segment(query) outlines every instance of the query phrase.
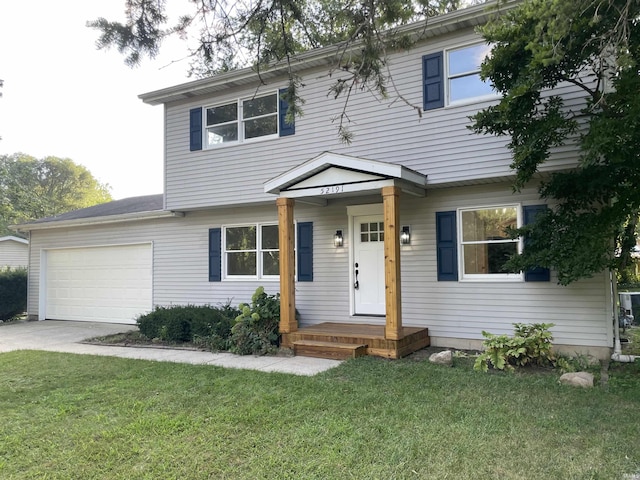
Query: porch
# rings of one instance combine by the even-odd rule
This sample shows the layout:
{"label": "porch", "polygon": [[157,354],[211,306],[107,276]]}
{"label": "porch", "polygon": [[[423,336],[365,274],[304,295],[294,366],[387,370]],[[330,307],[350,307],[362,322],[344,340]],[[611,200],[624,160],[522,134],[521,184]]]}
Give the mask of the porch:
{"label": "porch", "polygon": [[[403,230],[400,224],[400,198],[403,194],[425,197],[426,176],[399,165],[333,154],[326,152],[317,157],[265,183],[265,193],[278,194],[276,202],[278,213],[280,294],[280,330],[283,346],[292,348],[296,355],[312,356],[326,358],[345,358],[369,355],[397,359],[431,344],[427,328],[403,327],[402,320],[400,237]],[[296,316],[295,272],[296,266],[295,255],[298,254],[298,265],[313,263],[312,247],[295,251],[294,208],[296,199],[319,207],[326,206],[332,198],[380,195],[382,202],[368,205],[355,203],[347,207],[349,238],[344,242],[341,229],[336,230],[335,248],[349,248],[349,262],[344,268],[351,270],[350,284],[351,308],[348,315],[384,315],[384,325],[348,323],[323,323],[310,327],[299,328]],[[313,245],[313,234],[309,233],[306,244]],[[313,281],[313,275],[308,275],[304,281]]]}
{"label": "porch", "polygon": [[326,322],[319,324],[301,328],[293,332],[282,334],[282,346],[293,350],[296,355],[336,359],[345,359],[368,355],[394,359],[401,358],[430,345],[430,338],[428,334],[428,329],[415,327],[401,327],[400,338],[396,339],[385,338],[385,325],[380,325]]}

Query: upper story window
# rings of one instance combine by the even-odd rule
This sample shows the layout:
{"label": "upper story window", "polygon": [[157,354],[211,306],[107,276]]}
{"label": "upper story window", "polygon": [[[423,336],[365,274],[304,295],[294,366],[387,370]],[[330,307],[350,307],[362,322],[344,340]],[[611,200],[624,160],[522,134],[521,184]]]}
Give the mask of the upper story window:
{"label": "upper story window", "polygon": [[507,228],[516,228],[521,225],[520,208],[515,205],[470,209],[459,210],[459,239],[462,260],[461,271],[463,279],[509,279],[522,280],[522,272],[513,272],[505,269],[504,264],[511,256],[521,251],[521,243],[519,239],[511,239],[507,233]]}
{"label": "upper story window", "polygon": [[449,104],[470,99],[482,97],[495,94],[490,84],[481,80],[480,75],[480,66],[483,61],[491,50],[491,46],[483,43],[463,47],[447,51],[447,66],[448,94]]}
{"label": "upper story window", "polygon": [[494,96],[495,94],[490,84],[480,79],[480,66],[485,57],[490,53],[491,46],[481,43],[433,53],[422,57],[423,75],[423,107],[425,111],[442,108],[446,105],[451,105]]}
{"label": "upper story window", "polygon": [[252,224],[253,225],[233,226],[225,227],[223,239],[224,269],[226,278],[249,278],[253,279],[260,278],[277,278],[279,274],[279,242],[278,225]]}
{"label": "upper story window", "polygon": [[271,94],[205,108],[205,146],[209,148],[227,143],[244,141],[258,138],[278,136],[278,93]]}
{"label": "upper story window", "polygon": [[193,152],[208,148],[214,148],[224,145],[234,144],[261,139],[290,136],[295,134],[295,123],[293,119],[287,121],[286,115],[288,108],[288,104],[286,100],[286,89],[281,89],[276,92],[230,102],[212,105],[205,107],[198,106],[189,110],[189,150]]}

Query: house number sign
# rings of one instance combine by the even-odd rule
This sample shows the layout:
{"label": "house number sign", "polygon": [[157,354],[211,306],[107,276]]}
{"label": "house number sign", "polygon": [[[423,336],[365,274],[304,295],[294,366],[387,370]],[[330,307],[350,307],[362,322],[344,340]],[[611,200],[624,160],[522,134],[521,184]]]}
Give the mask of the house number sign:
{"label": "house number sign", "polygon": [[320,194],[323,195],[335,194],[344,192],[344,185],[336,185],[332,186],[322,187],[320,189]]}

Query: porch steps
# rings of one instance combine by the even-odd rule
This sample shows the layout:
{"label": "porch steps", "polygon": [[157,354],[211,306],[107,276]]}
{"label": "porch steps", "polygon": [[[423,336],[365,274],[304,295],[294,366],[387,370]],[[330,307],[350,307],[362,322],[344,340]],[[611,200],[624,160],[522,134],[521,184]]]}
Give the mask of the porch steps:
{"label": "porch steps", "polygon": [[363,344],[340,343],[334,342],[311,340],[298,340],[293,342],[294,355],[342,360],[350,358],[355,358],[366,355],[367,345]]}

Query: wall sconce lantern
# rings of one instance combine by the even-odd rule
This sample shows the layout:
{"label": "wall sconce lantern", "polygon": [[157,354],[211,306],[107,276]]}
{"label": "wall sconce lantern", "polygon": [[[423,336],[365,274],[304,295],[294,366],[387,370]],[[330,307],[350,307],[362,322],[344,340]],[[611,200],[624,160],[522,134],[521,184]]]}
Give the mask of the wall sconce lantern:
{"label": "wall sconce lantern", "polygon": [[342,230],[337,230],[334,236],[334,245],[336,248],[344,246],[343,245],[343,235]]}
{"label": "wall sconce lantern", "polygon": [[402,226],[400,237],[400,241],[401,245],[410,245],[411,241],[411,239],[410,226]]}

